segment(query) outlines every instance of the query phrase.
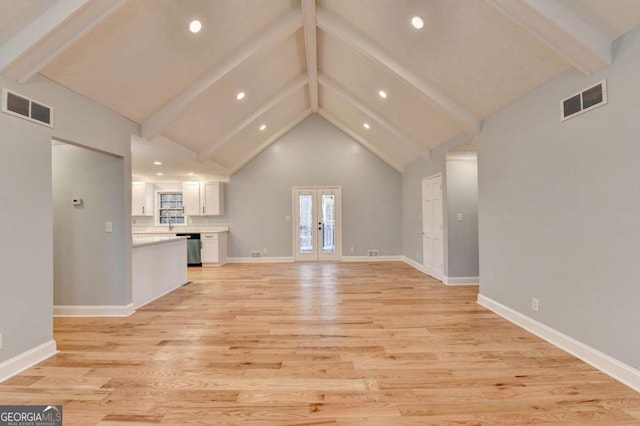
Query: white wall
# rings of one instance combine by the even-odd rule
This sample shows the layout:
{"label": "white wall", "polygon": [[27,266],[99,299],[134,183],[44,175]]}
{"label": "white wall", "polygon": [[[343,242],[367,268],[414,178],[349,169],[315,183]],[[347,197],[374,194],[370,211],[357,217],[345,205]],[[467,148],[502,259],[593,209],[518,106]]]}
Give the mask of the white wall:
{"label": "white wall", "polygon": [[[640,289],[640,168],[640,118],[640,30],[628,34],[616,45],[615,64],[588,77],[569,70],[486,120],[478,141],[481,294],[551,327],[635,368],[640,368],[640,340],[638,336]],[[560,100],[590,86],[604,78],[608,80],[609,104],[561,123],[559,116]],[[530,309],[531,297],[541,300],[538,314]]]}
{"label": "white wall", "polygon": [[[125,285],[125,254],[122,249],[125,237],[123,232],[105,233],[105,222],[111,222],[114,229],[124,229],[123,158],[109,155],[67,144],[54,144],[52,148],[54,219],[54,305],[126,305],[128,297]],[[83,198],[83,206],[73,206],[73,198]]]}
{"label": "white wall", "polygon": [[41,76],[36,76],[28,84],[22,85],[0,76],[0,85],[52,107],[55,125],[53,129],[12,116],[0,112],[0,238],[0,331],[3,335],[3,348],[0,352],[0,363],[52,339],[53,277],[53,218],[51,162],[51,141],[54,137],[91,147],[123,157],[123,186],[121,195],[124,200],[122,229],[113,228],[115,233],[123,236],[123,242],[119,249],[123,254],[124,284],[130,302],[131,294],[131,278],[130,205],[131,191],[130,142],[132,133],[139,134],[139,125]]}

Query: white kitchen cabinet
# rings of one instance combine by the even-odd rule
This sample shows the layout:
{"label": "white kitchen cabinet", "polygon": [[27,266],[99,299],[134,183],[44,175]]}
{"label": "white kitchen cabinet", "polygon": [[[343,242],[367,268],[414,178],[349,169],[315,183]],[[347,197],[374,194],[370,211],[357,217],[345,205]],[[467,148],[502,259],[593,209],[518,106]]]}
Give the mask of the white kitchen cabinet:
{"label": "white kitchen cabinet", "polygon": [[227,232],[221,232],[219,233],[201,233],[201,261],[204,266],[220,266],[226,263],[227,253]]}
{"label": "white kitchen cabinet", "polygon": [[185,182],[183,185],[183,203],[185,216],[215,216],[224,214],[224,194],[223,189],[225,185],[221,182]]}
{"label": "white kitchen cabinet", "polygon": [[184,182],[183,185],[183,192],[182,190],[183,200],[184,214],[187,216],[201,216],[200,186],[200,182]]}
{"label": "white kitchen cabinet", "polygon": [[152,183],[142,182],[132,182],[132,212],[132,216],[154,216],[154,186]]}
{"label": "white kitchen cabinet", "polygon": [[224,194],[223,189],[225,185],[221,182],[212,182],[210,183],[201,183],[201,190],[202,214],[215,216],[220,215],[224,215]]}

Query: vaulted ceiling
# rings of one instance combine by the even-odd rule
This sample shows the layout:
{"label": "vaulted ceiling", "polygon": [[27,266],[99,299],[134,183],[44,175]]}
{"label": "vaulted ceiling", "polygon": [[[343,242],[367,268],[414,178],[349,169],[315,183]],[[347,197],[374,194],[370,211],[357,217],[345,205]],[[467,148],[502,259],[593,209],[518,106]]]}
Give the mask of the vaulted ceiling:
{"label": "vaulted ceiling", "polygon": [[[133,171],[140,176],[153,174],[152,160],[161,158],[167,167],[166,180],[184,180],[188,170],[200,175],[230,175],[312,113],[318,113],[399,171],[416,158],[428,158],[430,150],[449,140],[472,141],[481,128],[482,120],[566,69],[589,74],[612,63],[612,41],[640,24],[640,0],[109,0],[0,0],[0,73],[26,84],[39,73],[141,124],[143,137],[134,140]],[[203,23],[200,33],[190,33],[188,24],[195,19]],[[421,17],[425,25],[419,30],[410,25],[413,16]]]}

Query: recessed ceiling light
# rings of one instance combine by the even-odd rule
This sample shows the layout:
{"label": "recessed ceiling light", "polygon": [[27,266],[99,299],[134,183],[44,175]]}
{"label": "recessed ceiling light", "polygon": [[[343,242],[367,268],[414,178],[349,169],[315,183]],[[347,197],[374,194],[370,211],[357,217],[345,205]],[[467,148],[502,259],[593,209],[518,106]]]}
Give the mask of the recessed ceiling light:
{"label": "recessed ceiling light", "polygon": [[370,125],[369,124],[365,122],[363,125],[364,128],[366,129],[370,129]]}
{"label": "recessed ceiling light", "polygon": [[201,22],[198,20],[194,20],[190,22],[189,27],[190,32],[194,33],[198,33],[201,30],[202,26]]}
{"label": "recessed ceiling light", "polygon": [[245,92],[239,92],[236,96],[237,100],[242,100],[245,96]]}
{"label": "recessed ceiling light", "polygon": [[266,124],[262,124],[259,128],[260,131],[262,131],[266,129]]}
{"label": "recessed ceiling light", "polygon": [[153,164],[156,165],[162,165],[162,162],[158,161],[154,161]]}
{"label": "recessed ceiling light", "polygon": [[411,23],[414,28],[418,29],[422,29],[424,26],[424,22],[422,18],[418,16],[414,16],[411,20]]}
{"label": "recessed ceiling light", "polygon": [[156,173],[157,176],[163,176],[163,173]]}
{"label": "recessed ceiling light", "polygon": [[193,176],[195,174],[192,172],[188,172],[189,177],[190,176]]}
{"label": "recessed ceiling light", "polygon": [[378,93],[381,98],[385,99],[387,98],[387,94],[386,91],[382,90],[378,90],[380,91]]}

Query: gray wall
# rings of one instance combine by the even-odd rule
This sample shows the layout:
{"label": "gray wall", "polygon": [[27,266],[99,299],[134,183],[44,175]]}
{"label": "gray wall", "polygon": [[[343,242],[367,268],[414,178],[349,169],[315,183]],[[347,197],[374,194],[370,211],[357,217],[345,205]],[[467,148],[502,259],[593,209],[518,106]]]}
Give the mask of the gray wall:
{"label": "gray wall", "polygon": [[[447,221],[448,249],[448,277],[479,277],[478,230],[478,186],[477,163],[476,156],[465,159],[456,157],[447,159],[446,166]],[[457,219],[458,212],[463,214],[463,219],[460,223]]]}
{"label": "gray wall", "polygon": [[51,164],[50,132],[48,128],[0,113],[0,331],[3,335],[3,347],[0,351],[0,363],[52,339],[53,294],[52,277],[53,248],[52,237]]}
{"label": "gray wall", "polygon": [[[312,115],[232,176],[226,188],[226,215],[208,222],[230,224],[229,257],[248,257],[250,251],[267,248],[268,252],[265,256],[288,257],[293,256],[292,237],[292,221],[285,221],[285,216],[292,216],[292,186],[321,186],[342,185],[343,239],[343,256],[366,256],[368,249],[378,248],[381,255],[400,255],[402,249],[401,220],[401,193],[402,179],[399,173],[318,115]],[[355,247],[355,253],[350,253],[350,247]]]}
{"label": "gray wall", "polygon": [[[479,139],[479,211],[481,294],[493,299],[595,348],[635,368],[640,368],[640,340],[638,336],[640,289],[640,165],[639,121],[640,83],[640,30],[626,34],[618,45],[614,65],[587,77],[570,70],[512,104],[486,121]],[[564,122],[559,121],[560,100],[607,77],[609,104]],[[538,314],[529,308],[532,296],[540,299],[540,309]]]}
{"label": "gray wall", "polygon": [[0,112],[0,222],[0,331],[4,338],[4,346],[0,353],[0,363],[52,339],[53,271],[53,222],[51,156],[51,138],[56,137],[122,156],[124,160],[122,197],[125,205],[121,230],[114,228],[114,233],[122,234],[125,240],[119,249],[124,255],[124,264],[118,265],[124,272],[125,282],[120,284],[126,289],[130,300],[131,270],[130,215],[131,180],[130,159],[130,139],[132,133],[139,134],[139,125],[77,94],[38,75],[24,86],[0,76],[0,85],[54,107],[54,130]]}
{"label": "gray wall", "polygon": [[[454,137],[431,151],[429,160],[417,159],[406,166],[402,179],[402,208],[403,218],[402,222],[403,244],[403,255],[421,264],[423,263],[422,232],[422,179],[438,173],[442,173],[442,187],[447,189],[446,162],[447,151],[465,142],[464,138]],[[448,218],[446,213],[447,197],[447,191],[443,190],[443,207],[445,211],[443,218],[445,231],[443,235],[444,243],[444,275],[449,277],[449,255],[448,244],[449,236],[447,232],[448,226]]]}
{"label": "gray wall", "polygon": [[[112,222],[114,229],[124,229],[123,159],[67,144],[53,144],[52,149],[54,228],[54,305],[123,305],[127,303],[125,271],[123,267],[125,253],[121,250],[125,237],[122,232],[105,233],[105,222]],[[71,203],[73,198],[83,198],[83,206],[77,207]]]}

